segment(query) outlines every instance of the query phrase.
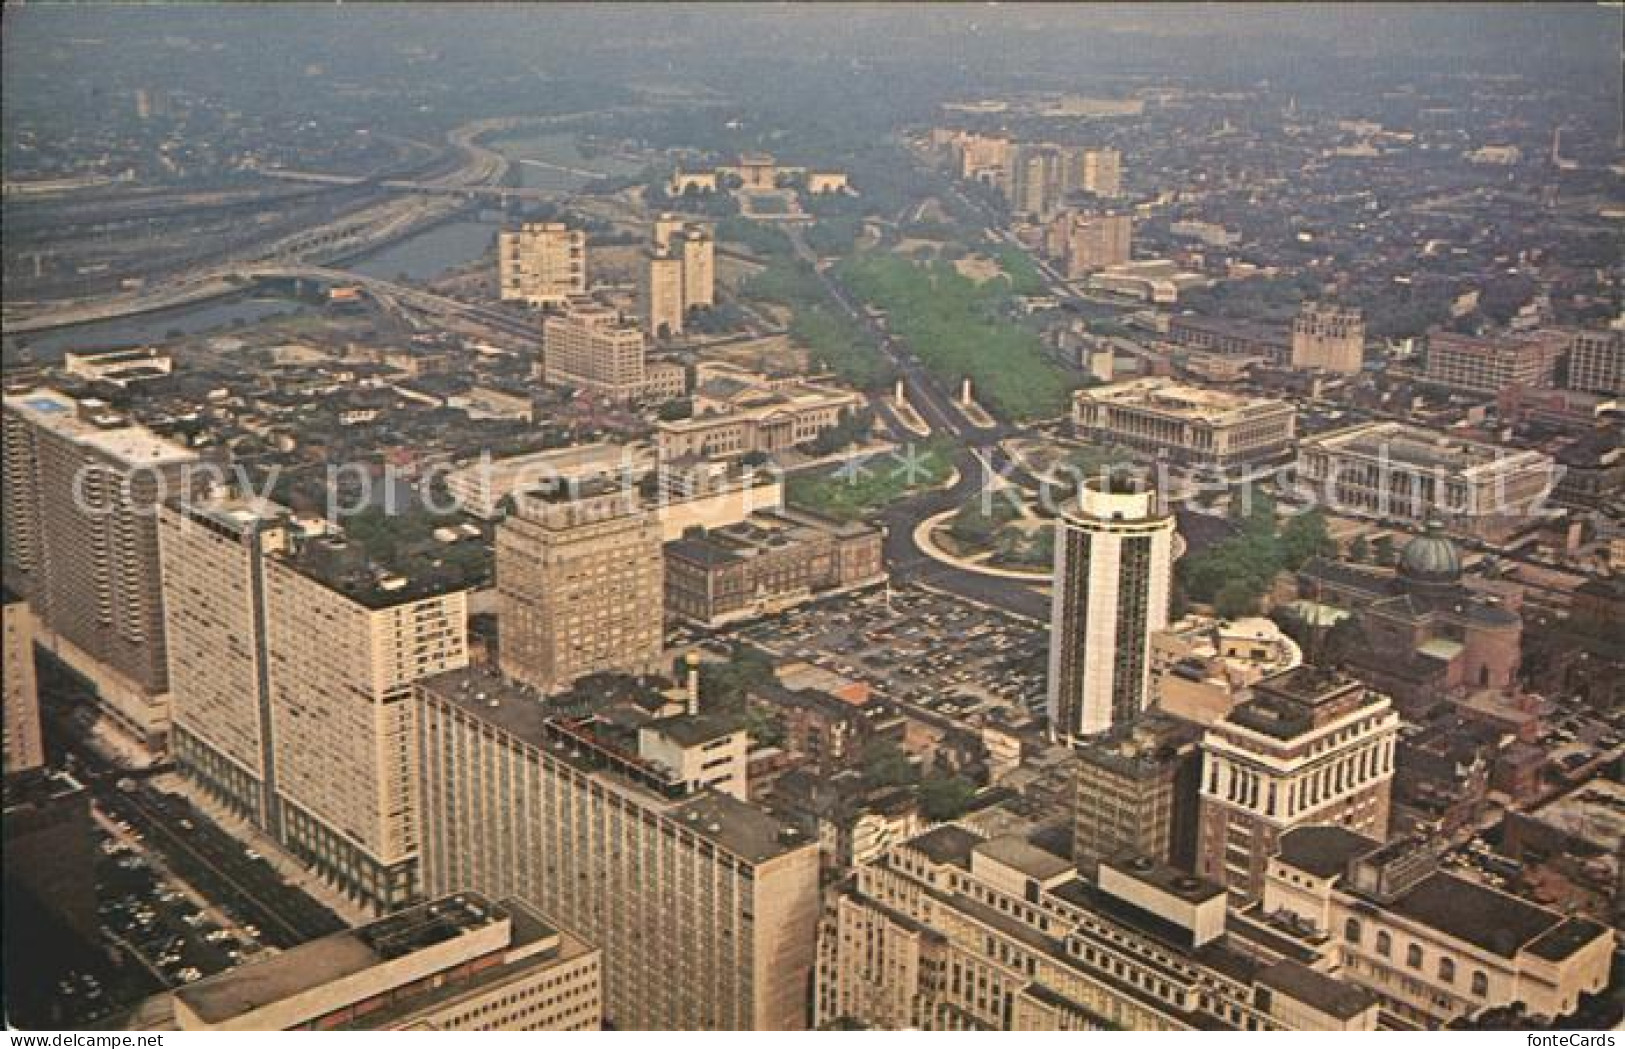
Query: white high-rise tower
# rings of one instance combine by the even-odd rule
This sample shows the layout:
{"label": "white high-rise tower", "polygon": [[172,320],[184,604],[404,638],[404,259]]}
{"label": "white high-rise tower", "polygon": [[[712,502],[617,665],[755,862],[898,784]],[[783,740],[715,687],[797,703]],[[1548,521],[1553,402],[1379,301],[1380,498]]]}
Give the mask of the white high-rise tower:
{"label": "white high-rise tower", "polygon": [[1134,718],[1146,703],[1151,633],[1168,624],[1174,525],[1172,516],[1161,511],[1155,493],[1128,480],[1102,478],[1085,483],[1076,506],[1062,513],[1057,526],[1049,667],[1049,713],[1052,735],[1065,741],[1091,736]]}

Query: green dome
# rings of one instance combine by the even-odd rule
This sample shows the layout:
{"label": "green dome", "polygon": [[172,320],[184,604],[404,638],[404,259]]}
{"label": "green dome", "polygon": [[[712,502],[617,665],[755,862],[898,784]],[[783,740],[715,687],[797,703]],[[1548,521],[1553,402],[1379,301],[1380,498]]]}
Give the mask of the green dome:
{"label": "green dome", "polygon": [[1400,572],[1408,578],[1423,582],[1453,582],[1459,579],[1461,572],[1461,560],[1456,546],[1441,534],[1437,526],[1430,526],[1426,534],[1414,538],[1406,544],[1402,552],[1400,562]]}

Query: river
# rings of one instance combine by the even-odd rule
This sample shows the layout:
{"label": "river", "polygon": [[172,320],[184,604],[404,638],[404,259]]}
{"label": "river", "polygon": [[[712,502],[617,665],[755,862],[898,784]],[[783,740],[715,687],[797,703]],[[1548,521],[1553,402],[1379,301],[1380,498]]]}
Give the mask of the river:
{"label": "river", "polygon": [[[213,300],[192,306],[6,338],[4,358],[10,362],[23,347],[29,347],[38,361],[54,361],[65,351],[106,349],[127,346],[160,344],[177,334],[194,335],[240,327],[280,315],[292,315],[311,308],[308,304],[285,299],[239,297]],[[493,240],[502,223],[490,212],[478,217],[452,220],[404,239],[360,259],[339,266],[361,274],[385,280],[431,281],[482,258],[493,258]],[[589,178],[560,168],[602,172],[616,177],[640,172],[639,164],[607,155],[583,158],[571,132],[493,139],[489,145],[515,162],[523,186],[569,193],[589,183]]]}

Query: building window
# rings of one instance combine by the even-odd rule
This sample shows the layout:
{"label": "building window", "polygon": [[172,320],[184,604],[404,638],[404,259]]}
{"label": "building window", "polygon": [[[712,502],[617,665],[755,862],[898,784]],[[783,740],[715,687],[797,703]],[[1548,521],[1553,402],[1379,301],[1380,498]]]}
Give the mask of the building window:
{"label": "building window", "polygon": [[1406,957],[1406,964],[1412,968],[1420,968],[1423,961],[1423,955],[1422,948],[1418,945],[1414,943],[1408,946]]}
{"label": "building window", "polygon": [[1442,957],[1438,961],[1437,971],[1439,979],[1447,983],[1453,983],[1455,976],[1455,964],[1450,958]]}
{"label": "building window", "polygon": [[1358,919],[1352,917],[1347,919],[1344,932],[1345,940],[1351,943],[1359,943],[1361,939],[1361,925]]}
{"label": "building window", "polygon": [[1385,957],[1391,956],[1391,935],[1385,931],[1379,931],[1376,940],[1376,947],[1377,953]]}
{"label": "building window", "polygon": [[1488,989],[1488,984],[1487,975],[1482,971],[1475,971],[1472,976],[1471,981],[1471,990],[1473,994],[1478,997],[1483,997],[1487,995]]}

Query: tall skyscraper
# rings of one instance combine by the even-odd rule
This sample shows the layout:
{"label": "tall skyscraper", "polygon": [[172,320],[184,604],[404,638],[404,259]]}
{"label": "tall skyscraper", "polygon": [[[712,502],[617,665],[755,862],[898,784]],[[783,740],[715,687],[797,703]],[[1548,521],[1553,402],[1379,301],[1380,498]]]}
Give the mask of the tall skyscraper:
{"label": "tall skyscraper", "polygon": [[735,749],[742,732],[708,713],[665,716],[630,729],[642,702],[601,715],[602,694],[572,694],[554,707],[489,673],[469,669],[418,683],[425,874],[428,893],[464,885],[494,896],[519,896],[603,952],[605,1020],[620,1029],[796,1030],[806,1026],[819,903],[819,845],[752,804],[698,785],[708,766]]}
{"label": "tall skyscraper", "polygon": [[710,230],[702,224],[689,224],[683,229],[680,245],[683,262],[683,297],[685,309],[712,306],[715,300],[714,277],[715,263],[714,259],[715,245]]}
{"label": "tall skyscraper", "polygon": [[3,643],[4,716],[3,755],[0,771],[7,775],[24,772],[43,767],[45,760],[41,730],[38,690],[34,660],[34,615],[27,602],[6,590],[3,605]]}
{"label": "tall skyscraper", "polygon": [[99,400],[75,400],[55,391],[43,389],[4,398],[4,549],[8,582],[28,598],[39,618],[39,642],[95,682],[101,703],[124,734],[153,754],[165,750],[169,728],[168,683],[155,505],[198,481],[195,453],[130,421]]}
{"label": "tall skyscraper", "polygon": [[1308,663],[1257,682],[1251,697],[1205,733],[1197,873],[1226,885],[1234,898],[1247,902],[1262,899],[1266,870],[1285,830],[1312,824],[1336,824],[1382,841],[1387,835],[1399,718],[1387,697],[1370,691],[1359,682]]}
{"label": "tall skyscraper", "polygon": [[1083,150],[1079,158],[1080,174],[1078,187],[1101,197],[1115,198],[1121,195],[1121,154],[1115,148]]}
{"label": "tall skyscraper", "polygon": [[664,338],[682,334],[685,320],[683,277],[684,264],[682,256],[665,247],[651,245],[644,256],[638,292],[640,319],[645,329],[653,338]]}
{"label": "tall skyscraper", "polygon": [[1293,325],[1291,363],[1294,368],[1313,368],[1347,374],[1357,374],[1363,365],[1365,326],[1360,309],[1332,304],[1305,302]]}
{"label": "tall skyscraper", "polygon": [[1115,477],[1086,481],[1076,505],[1064,511],[1057,523],[1049,664],[1049,716],[1052,735],[1065,740],[1091,736],[1134,719],[1145,706],[1149,671],[1150,634],[1168,625],[1174,518],[1160,509],[1155,493],[1127,479]]}
{"label": "tall skyscraper", "polygon": [[1129,261],[1131,253],[1132,218],[1126,214],[1109,214],[1068,210],[1062,213],[1051,223],[1048,244],[1051,255],[1062,259],[1067,278],[1079,278],[1104,268]]}
{"label": "tall skyscraper", "polygon": [[338,540],[313,540],[294,550],[277,507],[221,495],[164,507],[162,521],[169,622],[178,639],[172,662],[175,676],[176,760],[181,772],[221,803],[241,814],[362,905],[382,911],[405,905],[417,893],[416,756],[410,685],[420,677],[467,665],[467,592],[380,571]]}
{"label": "tall skyscraper", "polygon": [[640,278],[639,297],[641,320],[650,335],[659,337],[663,326],[667,335],[681,335],[688,310],[697,307],[711,307],[715,301],[715,246],[713,232],[708,224],[689,221],[681,216],[665,213],[655,219],[651,244],[646,254]]}
{"label": "tall skyscraper", "polygon": [[174,502],[159,513],[160,552],[166,590],[166,628],[170,638],[169,670],[173,692],[173,749],[178,769],[220,801],[275,836],[276,784],[264,593],[267,556],[288,549],[289,531],[282,507],[221,495]]}
{"label": "tall skyscraper", "polygon": [[522,301],[534,305],[558,305],[571,296],[585,294],[587,287],[585,234],[556,222],[524,223],[519,229],[502,231],[498,236],[498,259],[500,298],[505,301]]}
{"label": "tall skyscraper", "polygon": [[649,672],[660,665],[663,623],[663,548],[659,517],[637,505],[636,494],[615,483],[588,483],[575,491],[537,492],[515,495],[515,509],[497,530],[495,559],[499,607],[499,663],[506,674],[547,694],[567,689],[580,677],[602,671]]}

